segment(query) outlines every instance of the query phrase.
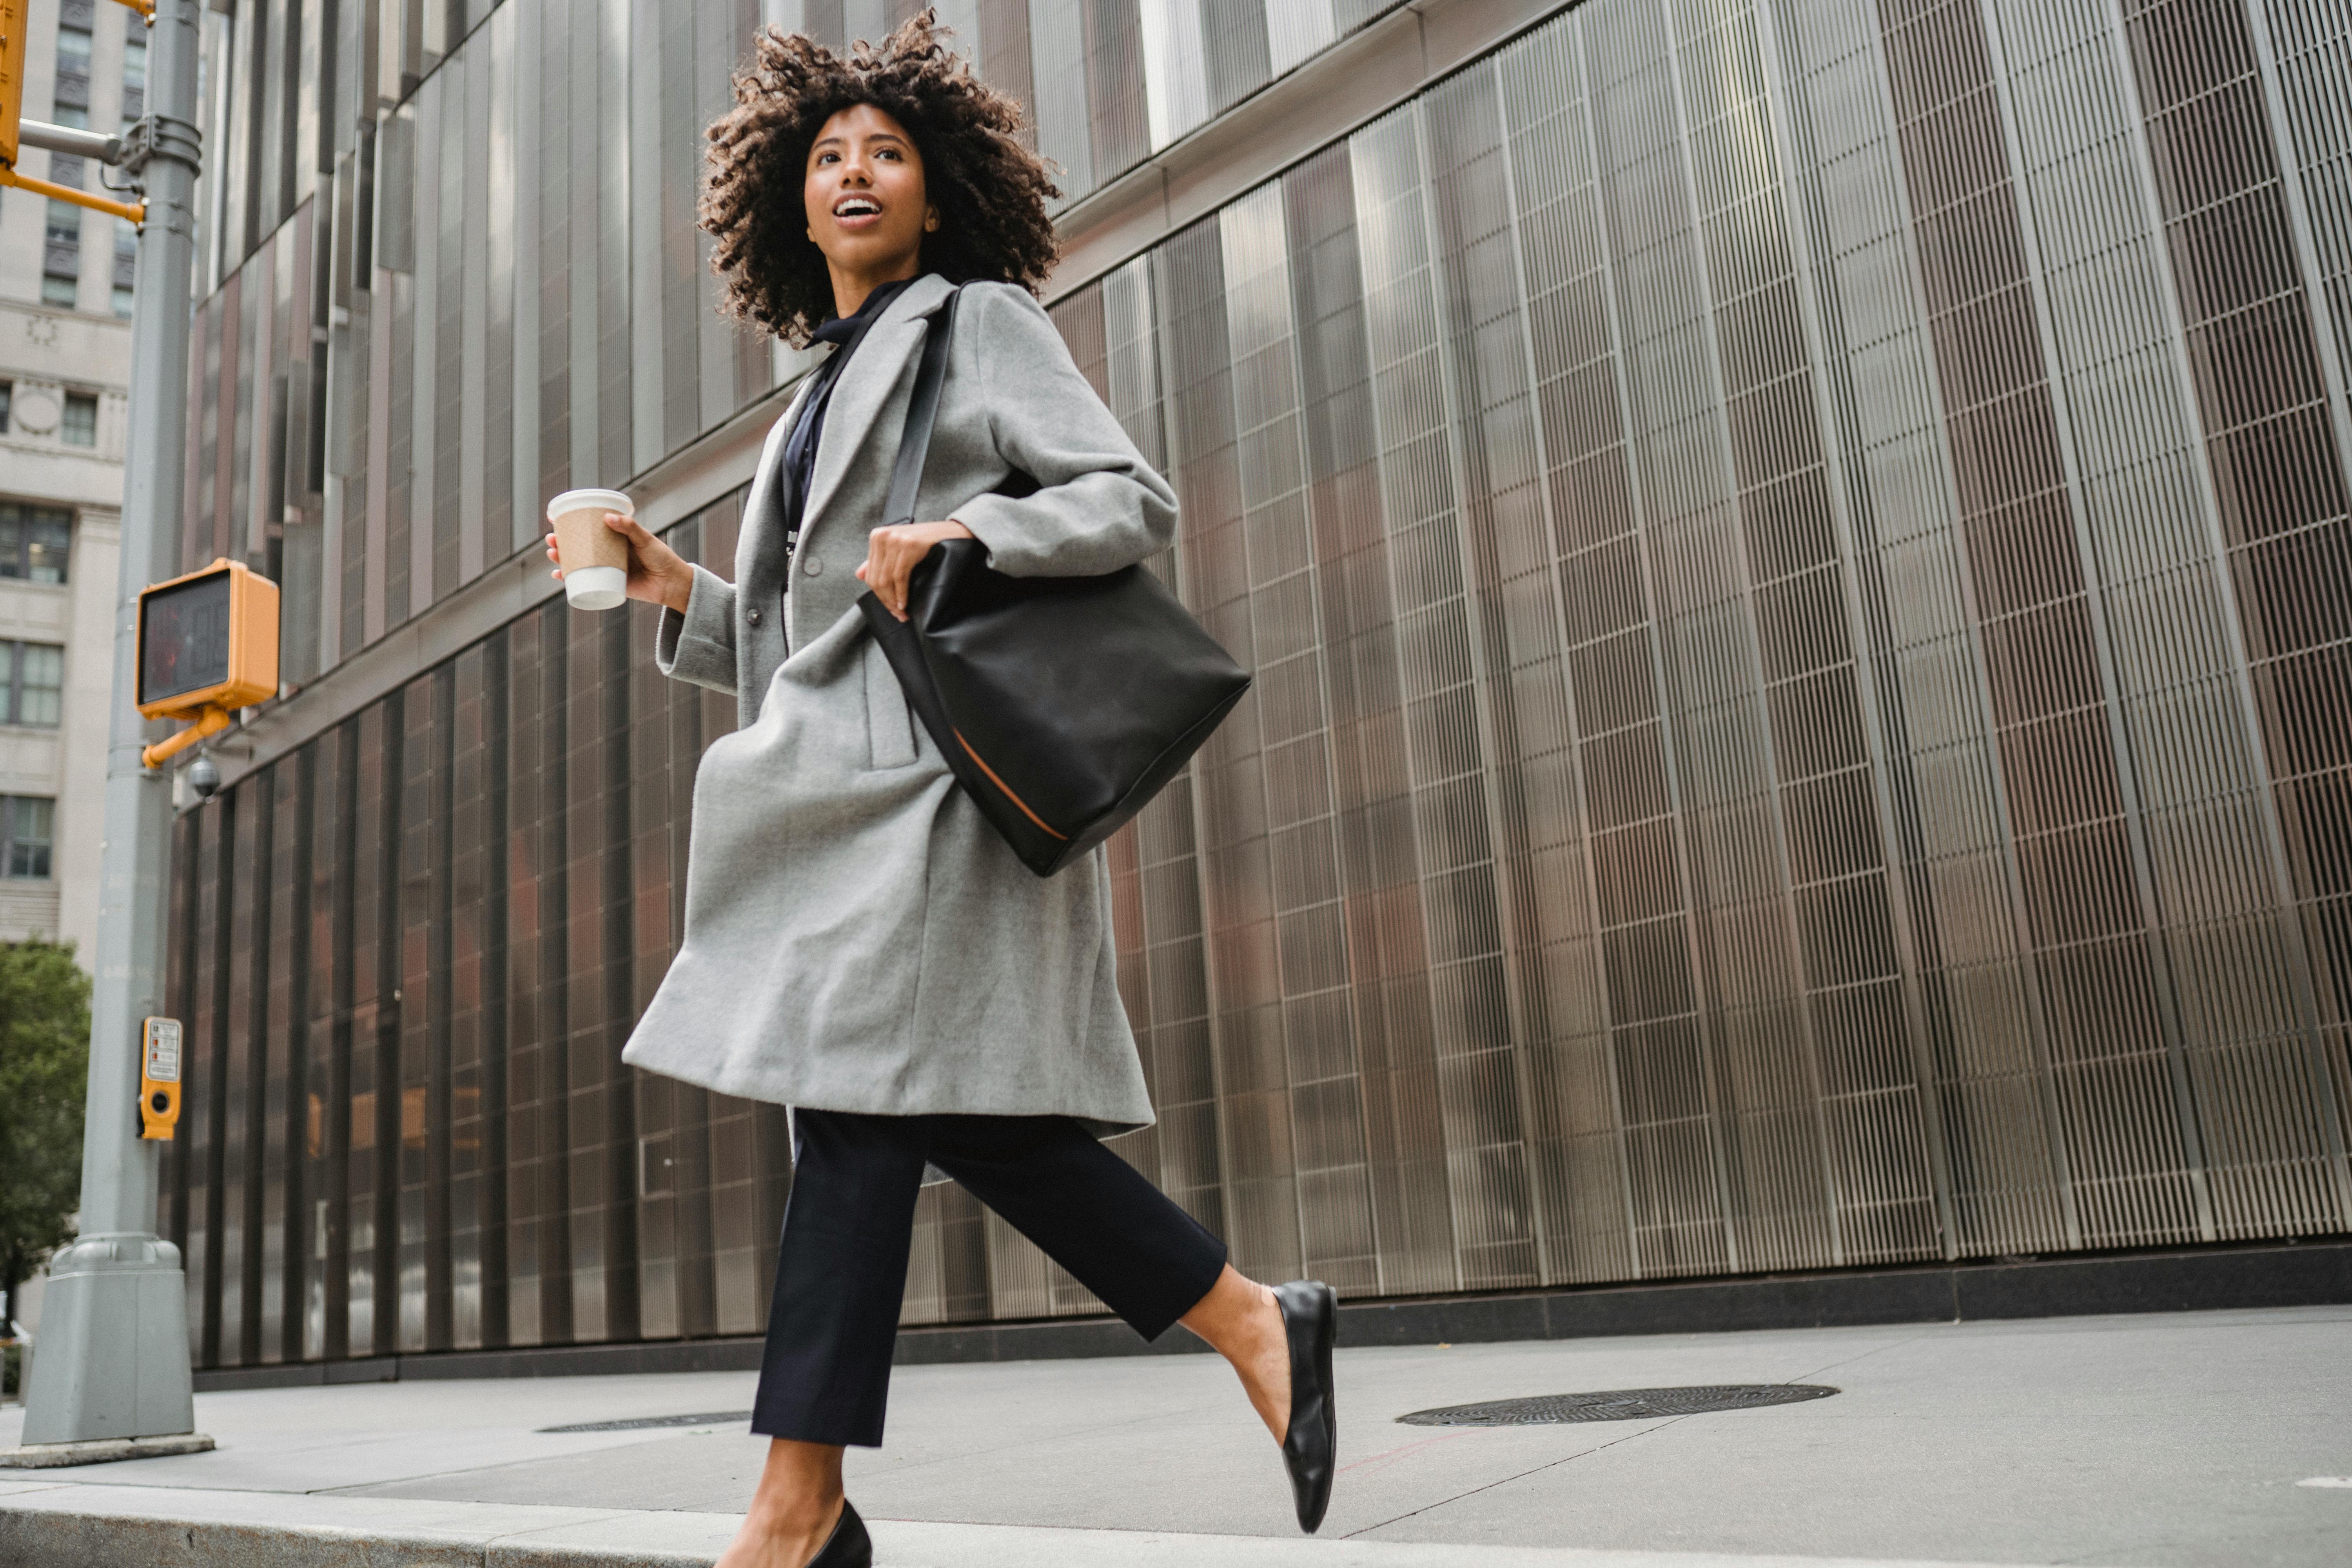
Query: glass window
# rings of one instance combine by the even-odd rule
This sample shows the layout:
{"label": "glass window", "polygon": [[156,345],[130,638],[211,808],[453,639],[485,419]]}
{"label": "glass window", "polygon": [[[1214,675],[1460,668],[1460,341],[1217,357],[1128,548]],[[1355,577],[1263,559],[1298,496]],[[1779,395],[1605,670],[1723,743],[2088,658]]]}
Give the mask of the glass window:
{"label": "glass window", "polygon": [[[78,279],[80,268],[81,209],[70,204],[53,199],[48,202],[44,228],[42,302],[70,308],[78,304]],[[53,167],[53,178],[58,174]]]}
{"label": "glass window", "polygon": [[0,382],[0,436],[9,432],[9,415],[13,391],[13,383]]}
{"label": "glass window", "polygon": [[85,447],[96,445],[97,398],[92,395],[68,393],[65,395],[60,437],[66,444]]}
{"label": "glass window", "polygon": [[71,27],[60,27],[58,33],[57,72],[53,93],[53,102],[60,108],[69,105],[87,109],[92,44],[91,33]]}
{"label": "glass window", "polygon": [[0,876],[8,879],[47,879],[51,874],[51,844],[54,824],[54,799],[43,797],[0,796]]}
{"label": "glass window", "polygon": [[7,663],[11,675],[6,694],[6,708],[0,720],[21,726],[54,728],[61,722],[63,648],[59,646],[33,643],[9,643]]}
{"label": "glass window", "polygon": [[125,16],[131,32],[125,44],[122,82],[121,116],[126,125],[143,116],[143,100],[146,78],[147,47],[143,25],[135,15]]}
{"label": "glass window", "polygon": [[68,563],[71,536],[71,514],[59,509],[26,509],[25,537],[25,577],[34,584],[63,584],[68,581]]}
{"label": "glass window", "polygon": [[136,271],[138,240],[137,228],[126,220],[117,218],[115,231],[111,300],[116,315],[126,317],[131,315]]}
{"label": "glass window", "polygon": [[47,584],[67,583],[72,514],[61,509],[26,506],[0,500],[0,577]]}

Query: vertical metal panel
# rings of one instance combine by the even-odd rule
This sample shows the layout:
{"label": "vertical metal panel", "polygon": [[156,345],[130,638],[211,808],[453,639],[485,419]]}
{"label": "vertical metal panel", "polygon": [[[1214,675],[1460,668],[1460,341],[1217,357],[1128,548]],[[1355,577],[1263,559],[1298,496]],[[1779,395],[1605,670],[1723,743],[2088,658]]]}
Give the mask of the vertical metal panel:
{"label": "vertical metal panel", "polygon": [[1029,39],[1032,54],[1032,77],[1036,88],[1033,111],[1037,126],[1037,150],[1062,171],[1059,180],[1065,201],[1076,201],[1100,183],[1095,172],[1092,121],[1088,105],[1085,13],[1093,0],[1026,0],[1030,14]]}
{"label": "vertical metal panel", "polygon": [[[252,1278],[255,1360],[268,1363],[299,1358],[299,1331],[293,1356],[288,1355],[286,1303],[289,1291],[289,1186],[299,1195],[299,1177],[289,1147],[301,1038],[294,1025],[293,984],[303,944],[297,929],[297,854],[303,826],[298,812],[300,758],[286,758],[245,787],[256,790],[268,826],[268,851],[257,858],[256,877],[264,892],[256,912],[257,1029],[263,1055],[260,1085],[253,1103],[262,1142],[253,1208],[257,1243],[248,1272]],[[299,1283],[299,1263],[290,1271]],[[266,881],[259,874],[266,859]]]}
{"label": "vertical metal panel", "polygon": [[1381,1246],[1381,1289],[1393,1294],[1444,1289],[1460,1284],[1452,1187],[1439,1110],[1440,1014],[1436,983],[1444,892],[1432,878],[1463,857],[1472,826],[1484,827],[1483,787],[1468,663],[1469,628],[1458,538],[1458,486],[1444,394],[1440,320],[1416,111],[1407,107],[1349,138],[1349,171],[1358,230],[1390,615],[1396,629],[1402,731],[1413,858],[1388,873],[1413,883],[1391,902],[1381,935],[1383,1057],[1363,1073],[1376,1217]]}

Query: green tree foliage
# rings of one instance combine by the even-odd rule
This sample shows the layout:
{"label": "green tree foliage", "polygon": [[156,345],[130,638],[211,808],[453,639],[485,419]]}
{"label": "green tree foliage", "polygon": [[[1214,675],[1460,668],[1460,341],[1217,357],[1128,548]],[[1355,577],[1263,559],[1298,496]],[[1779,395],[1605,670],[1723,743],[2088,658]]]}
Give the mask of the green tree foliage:
{"label": "green tree foliage", "polygon": [[0,1297],[13,1311],[15,1289],[51,1249],[68,1239],[79,1194],[85,1088],[87,1083],[91,984],[74,959],[73,945],[36,940],[0,945]]}

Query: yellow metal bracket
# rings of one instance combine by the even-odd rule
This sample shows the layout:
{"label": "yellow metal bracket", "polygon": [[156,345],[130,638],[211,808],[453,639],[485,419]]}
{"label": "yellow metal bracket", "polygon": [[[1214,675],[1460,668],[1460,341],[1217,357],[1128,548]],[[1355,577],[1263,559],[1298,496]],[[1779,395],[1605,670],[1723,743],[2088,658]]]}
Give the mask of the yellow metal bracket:
{"label": "yellow metal bracket", "polygon": [[154,23],[154,0],[117,0],[118,3],[140,14],[151,27]]}
{"label": "yellow metal bracket", "polygon": [[7,164],[0,163],[0,185],[10,185],[127,219],[136,224],[144,225],[145,205],[114,201],[47,181],[20,174]]}
{"label": "yellow metal bracket", "polygon": [[202,711],[193,725],[155,744],[143,748],[142,754],[142,765],[152,770],[197,741],[228,728],[234,720],[231,710],[208,704]]}

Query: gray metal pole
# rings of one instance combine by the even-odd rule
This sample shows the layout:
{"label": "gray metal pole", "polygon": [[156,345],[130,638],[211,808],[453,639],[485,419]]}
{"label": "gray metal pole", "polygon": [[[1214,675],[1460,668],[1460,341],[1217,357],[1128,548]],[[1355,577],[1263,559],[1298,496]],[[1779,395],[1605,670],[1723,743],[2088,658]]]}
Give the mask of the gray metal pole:
{"label": "gray metal pole", "polygon": [[29,1445],[190,1433],[194,1423],[185,1295],[179,1249],[157,1237],[159,1143],[141,1139],[138,1104],[142,1023],[162,1009],[170,793],[168,778],[141,766],[145,727],[134,710],[137,593],[168,574],[182,503],[194,227],[201,0],[157,0],[149,47],[147,122],[129,161],[143,176],[146,210],[136,265],[125,503],[122,517],[92,1030],[79,1239],[52,1257],[23,1440]]}

